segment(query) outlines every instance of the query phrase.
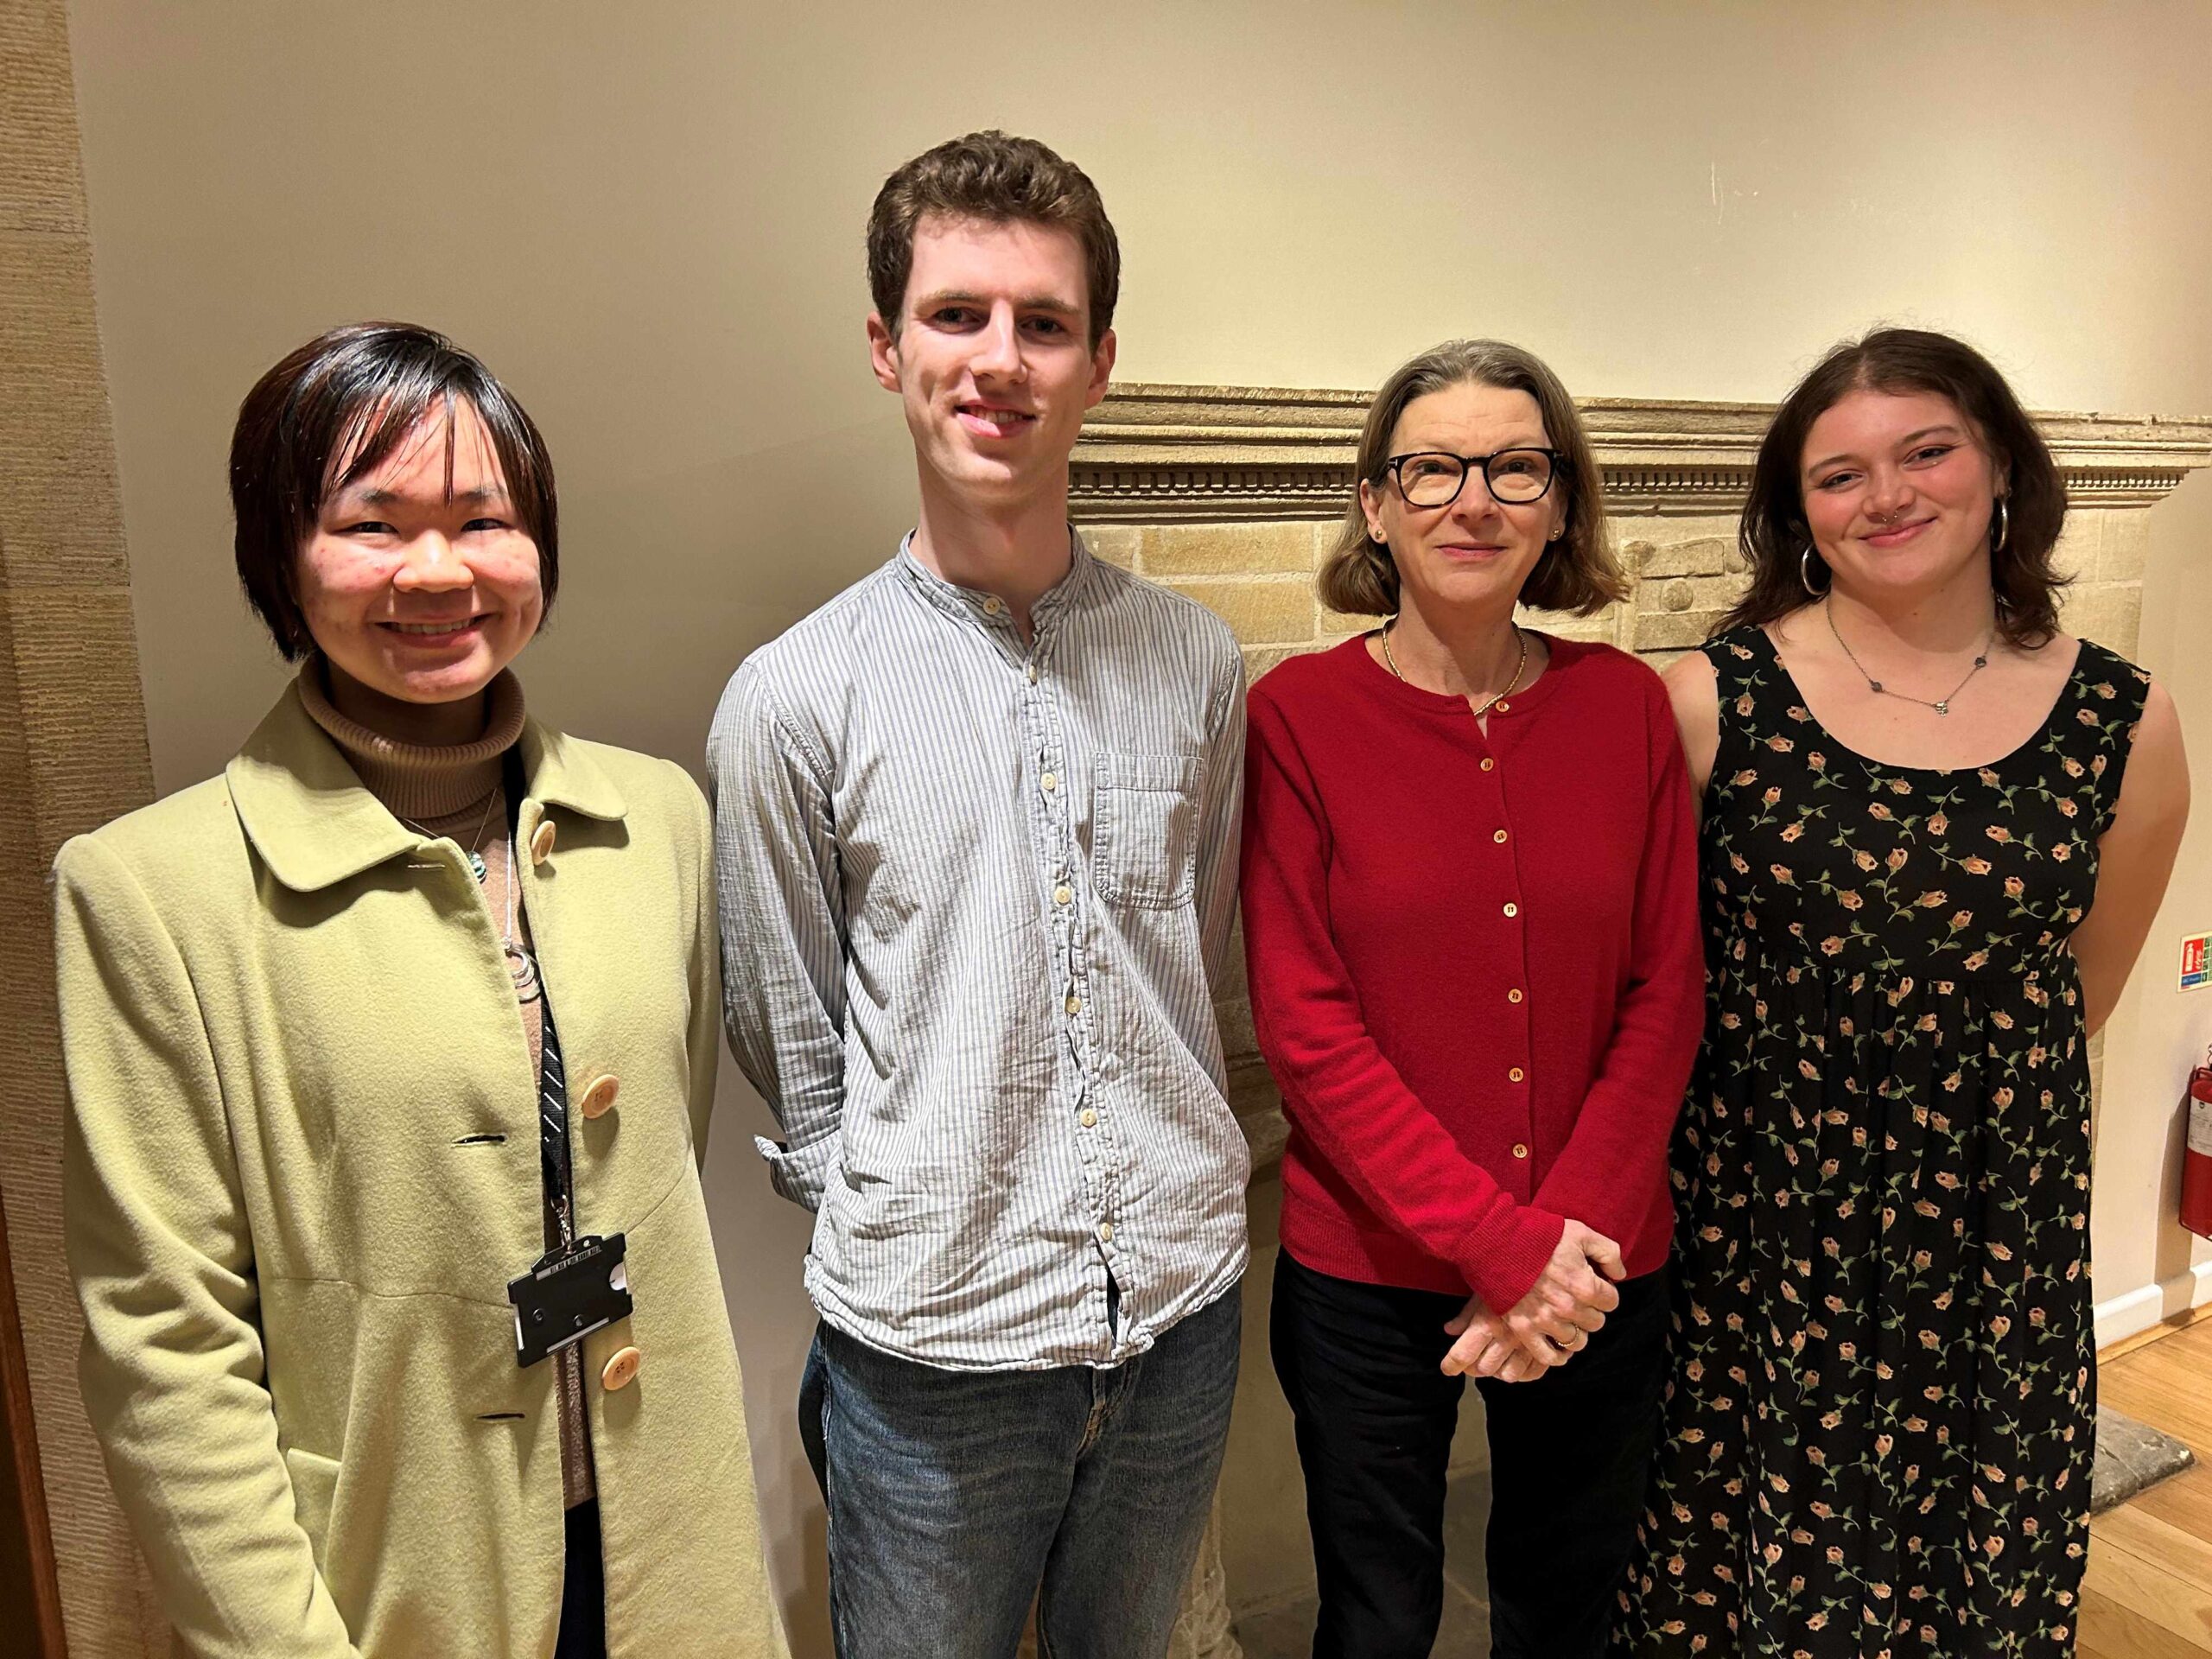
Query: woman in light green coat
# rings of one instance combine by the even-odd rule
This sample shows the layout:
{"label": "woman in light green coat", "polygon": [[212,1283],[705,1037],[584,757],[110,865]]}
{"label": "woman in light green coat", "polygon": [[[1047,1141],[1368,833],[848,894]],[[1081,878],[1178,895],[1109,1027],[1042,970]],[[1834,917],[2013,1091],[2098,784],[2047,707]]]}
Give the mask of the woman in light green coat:
{"label": "woman in light green coat", "polygon": [[697,1176],[716,1068],[718,994],[707,807],[676,766],[568,737],[527,717],[509,664],[534,634],[557,583],[556,499],[550,458],[526,414],[479,362],[427,330],[382,323],[335,330],[287,357],[246,397],[231,454],[239,570],[250,599],[301,674],[221,775],[70,842],[57,861],[60,978],[70,1096],[66,1234],[87,1328],[80,1372],[91,1417],[184,1651],[197,1656],[779,1656],[785,1648],[763,1567],[739,1375]]}

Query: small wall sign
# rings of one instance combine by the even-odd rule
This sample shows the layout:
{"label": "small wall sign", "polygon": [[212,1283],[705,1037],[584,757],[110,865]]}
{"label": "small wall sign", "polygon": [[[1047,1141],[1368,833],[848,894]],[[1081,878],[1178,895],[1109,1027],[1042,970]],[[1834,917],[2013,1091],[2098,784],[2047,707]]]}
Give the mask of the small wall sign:
{"label": "small wall sign", "polygon": [[2201,933],[2183,938],[2181,944],[2179,989],[2185,990],[2212,986],[2212,961],[2208,961],[2208,953],[2212,951],[2212,934]]}

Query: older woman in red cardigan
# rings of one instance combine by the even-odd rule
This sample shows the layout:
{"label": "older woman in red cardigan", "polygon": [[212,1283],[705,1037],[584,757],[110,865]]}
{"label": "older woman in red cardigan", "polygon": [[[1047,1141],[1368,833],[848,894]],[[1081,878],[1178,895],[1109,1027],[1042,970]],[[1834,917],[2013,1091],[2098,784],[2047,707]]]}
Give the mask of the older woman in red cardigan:
{"label": "older woman in red cardigan", "polygon": [[1672,1221],[1665,1154],[1700,1033],[1704,973],[1695,906],[1693,811],[1680,745],[1659,677],[1627,653],[1520,627],[1516,606],[1592,613],[1625,589],[1605,543],[1599,477],[1572,400],[1541,362],[1509,345],[1457,340],[1408,362],[1376,397],[1360,443],[1357,495],[1321,585],[1332,608],[1391,616],[1378,632],[1277,666],[1251,690],[1243,896],[1255,1027],[1291,1122],[1272,1324],[1274,1362],[1295,1415],[1321,1594],[1315,1659],[1427,1656],[1442,1618],[1445,1473],[1465,1375],[1477,1376],[1490,1424],[1494,1507],[1487,1547],[1493,1650],[1502,1659],[1599,1656],[1642,1500],[1665,1370],[1667,1266]]}

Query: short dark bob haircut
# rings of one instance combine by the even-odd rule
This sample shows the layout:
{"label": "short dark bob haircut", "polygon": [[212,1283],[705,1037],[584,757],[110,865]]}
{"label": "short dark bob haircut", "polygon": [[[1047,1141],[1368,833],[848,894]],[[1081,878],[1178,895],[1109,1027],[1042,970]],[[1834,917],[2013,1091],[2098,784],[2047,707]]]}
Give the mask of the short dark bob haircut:
{"label": "short dark bob haircut", "polygon": [[1630,586],[1610,547],[1601,474],[1578,409],[1550,367],[1524,348],[1492,340],[1446,340],[1402,363],[1376,394],[1366,414],[1356,457],[1354,491],[1316,582],[1320,599],[1330,609],[1342,613],[1395,615],[1401,606],[1399,571],[1389,550],[1371,539],[1356,482],[1363,480],[1379,492],[1388,485],[1390,445],[1403,412],[1417,398],[1468,384],[1526,392],[1538,407],[1546,435],[1562,459],[1552,488],[1562,492],[1568,505],[1561,539],[1548,543],[1523,583],[1518,603],[1541,610],[1589,615],[1628,594]]}
{"label": "short dark bob haircut", "polygon": [[427,418],[446,421],[446,486],[451,488],[455,405],[468,404],[489,435],[518,524],[538,548],[543,606],[549,613],[558,586],[557,505],[553,466],[539,430],[522,406],[480,360],[430,328],[379,321],[335,327],[290,353],[258,380],[240,405],[229,457],[236,565],[246,597],[288,661],[299,661],[315,648],[297,595],[297,560],[327,498],[383,463]]}
{"label": "short dark bob haircut", "polygon": [[1856,390],[1940,395],[1955,405],[1991,456],[2005,506],[2003,539],[1992,549],[1991,569],[1999,633],[2012,645],[2033,649],[2058,632],[2057,600],[2068,580],[2055,569],[2052,558],[2068,507],[2063,481],[2045,442],[1999,372],[1974,347],[1943,333],[1886,327],[1834,347],[1780,404],[1761,443],[1740,524],[1739,544],[1751,575],[1747,590],[1714,631],[1769,624],[1813,601],[1803,572],[1808,565],[1817,583],[1825,566],[1813,544],[1802,500],[1802,464],[1809,429],[1821,414]]}
{"label": "short dark bob haircut", "polygon": [[1090,347],[1095,353],[1112,321],[1119,294],[1120,259],[1117,238],[1097,190],[1084,172],[1037,141],[991,129],[945,141],[902,165],[887,178],[874,202],[867,231],[867,263],[872,303],[894,341],[899,335],[912,269],[915,231],[925,216],[993,224],[1035,224],[1071,232],[1080,245],[1085,266]]}

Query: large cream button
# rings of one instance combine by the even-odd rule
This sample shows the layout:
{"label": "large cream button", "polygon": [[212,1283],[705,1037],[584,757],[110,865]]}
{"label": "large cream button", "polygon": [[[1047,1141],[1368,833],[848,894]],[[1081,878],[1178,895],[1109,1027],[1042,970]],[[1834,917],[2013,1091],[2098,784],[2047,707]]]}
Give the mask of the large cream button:
{"label": "large cream button", "polygon": [[1027,665],[1026,673],[1027,682],[1033,684],[1038,683],[1040,672],[1037,664],[1033,662]]}
{"label": "large cream button", "polygon": [[1480,769],[1486,772],[1493,770],[1496,763],[1493,757],[1484,757],[1480,763]]}
{"label": "large cream button", "polygon": [[1058,779],[1056,773],[1047,771],[1042,776],[1040,781],[1042,788],[1047,792],[1054,791],[1058,787]]}
{"label": "large cream button", "polygon": [[1083,1006],[1079,996],[1071,995],[1066,997],[1064,1005],[1066,1013],[1071,1015],[1079,1014]]}
{"label": "large cream button", "polygon": [[1525,1075],[1522,1069],[1516,1066],[1510,1069],[1509,1073],[1509,1080],[1516,1084],[1522,1082]]}
{"label": "large cream button", "polygon": [[995,596],[988,596],[983,601],[982,607],[987,613],[995,617],[1002,613],[1006,608],[1003,601]]}
{"label": "large cream button", "polygon": [[1052,898],[1055,904],[1064,906],[1071,904],[1074,894],[1071,887],[1065,885],[1059,885],[1053,889]]}
{"label": "large cream button", "polygon": [[1511,1149],[1512,1155],[1516,1159],[1525,1160],[1529,1154],[1529,1148],[1523,1143],[1516,1143]]}
{"label": "large cream button", "polygon": [[625,1346],[610,1357],[601,1373],[602,1387],[608,1391],[620,1391],[633,1381],[639,1373],[642,1362],[641,1351],[634,1346]]}
{"label": "large cream button", "polygon": [[1111,1243],[1115,1236],[1115,1228],[1113,1224],[1109,1221],[1102,1224],[1098,1230],[1098,1236],[1103,1243]]}
{"label": "large cream button", "polygon": [[543,865],[550,860],[554,850],[556,838],[556,825],[549,819],[542,822],[532,836],[530,845],[531,856],[534,864]]}
{"label": "large cream button", "polygon": [[1504,843],[1509,838],[1509,832],[1503,829],[1494,831],[1493,839],[1495,842]]}
{"label": "large cream button", "polygon": [[580,1097],[579,1109],[584,1118],[595,1120],[608,1111],[614,1104],[620,1088],[620,1079],[613,1074],[601,1074],[589,1082]]}
{"label": "large cream button", "polygon": [[1088,1128],[1096,1127],[1097,1121],[1097,1115],[1095,1109],[1085,1107],[1079,1115],[1079,1122],[1082,1127]]}
{"label": "large cream button", "polygon": [[1508,918],[1512,918],[1517,916],[1517,904],[1508,902],[1503,907],[1503,914]]}
{"label": "large cream button", "polygon": [[1518,1004],[1523,1000],[1523,993],[1516,988],[1509,990],[1508,997],[1510,1003]]}

